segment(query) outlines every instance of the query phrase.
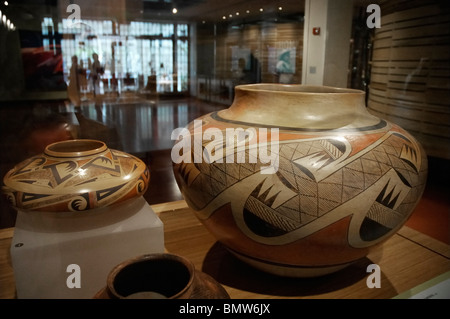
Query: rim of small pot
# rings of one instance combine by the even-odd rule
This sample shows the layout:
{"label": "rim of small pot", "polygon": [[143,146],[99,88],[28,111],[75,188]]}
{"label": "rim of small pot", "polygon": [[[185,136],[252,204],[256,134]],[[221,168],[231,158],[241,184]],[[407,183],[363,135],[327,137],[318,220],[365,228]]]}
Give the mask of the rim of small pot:
{"label": "rim of small pot", "polygon": [[192,287],[194,279],[195,273],[195,268],[192,262],[185,258],[181,256],[175,254],[167,253],[152,253],[150,254],[146,254],[129,259],[115,266],[110,272],[107,277],[107,290],[110,297],[120,299],[125,299],[130,298],[123,295],[118,292],[115,285],[117,277],[124,269],[132,265],[134,265],[152,260],[165,260],[178,262],[182,265],[185,266],[189,274],[189,279],[186,283],[184,287],[177,293],[170,296],[165,297],[169,299],[174,299],[183,298],[188,294]]}
{"label": "rim of small pot", "polygon": [[108,148],[104,142],[98,140],[90,139],[72,139],[74,140],[61,141],[57,142],[47,145],[44,151],[44,154],[53,157],[69,158],[89,156],[103,152]]}

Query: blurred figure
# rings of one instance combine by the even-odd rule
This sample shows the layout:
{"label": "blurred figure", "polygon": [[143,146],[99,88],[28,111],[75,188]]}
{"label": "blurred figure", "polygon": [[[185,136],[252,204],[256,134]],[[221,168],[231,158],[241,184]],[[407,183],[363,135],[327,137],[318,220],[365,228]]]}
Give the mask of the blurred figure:
{"label": "blurred figure", "polygon": [[78,77],[80,89],[81,92],[85,94],[86,93],[88,89],[87,76],[87,72],[86,68],[85,68],[82,60],[80,61],[79,62],[79,73]]}
{"label": "blurred figure", "polygon": [[235,79],[235,85],[243,84],[247,84],[260,83],[261,81],[260,64],[258,59],[252,54],[250,58],[248,63],[243,57],[238,60],[238,68],[234,71],[233,75]]}
{"label": "blurred figure", "polygon": [[72,64],[70,70],[69,79],[68,92],[68,96],[71,102],[74,106],[80,106],[81,102],[80,93],[80,85],[79,74],[78,59],[76,55],[72,56]]}
{"label": "blurred figure", "polygon": [[98,95],[99,93],[99,89],[100,77],[104,72],[104,71],[100,63],[98,56],[98,54],[94,53],[92,54],[93,62],[91,63],[90,70],[90,78],[92,82],[94,97]]}

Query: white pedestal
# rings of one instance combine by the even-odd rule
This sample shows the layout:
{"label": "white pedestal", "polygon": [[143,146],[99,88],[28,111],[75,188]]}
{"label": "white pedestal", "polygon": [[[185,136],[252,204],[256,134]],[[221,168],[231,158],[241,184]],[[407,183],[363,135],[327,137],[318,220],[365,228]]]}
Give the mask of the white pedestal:
{"label": "white pedestal", "polygon": [[[143,198],[139,197],[116,206],[99,209],[94,211],[71,213],[47,213],[23,211],[18,211],[14,235],[11,246],[11,255],[18,298],[46,298],[50,299],[73,298],[91,298],[106,285],[107,276],[113,267],[125,260],[143,254],[164,252],[164,235],[162,222]],[[81,283],[80,288],[74,287],[77,282]],[[71,269],[69,265],[77,265]]]}

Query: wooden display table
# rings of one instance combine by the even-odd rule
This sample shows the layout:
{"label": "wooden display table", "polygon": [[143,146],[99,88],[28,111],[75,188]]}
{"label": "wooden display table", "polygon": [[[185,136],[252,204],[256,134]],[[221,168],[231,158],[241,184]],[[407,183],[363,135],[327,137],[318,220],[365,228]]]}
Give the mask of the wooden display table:
{"label": "wooden display table", "polygon": [[[165,247],[168,252],[181,255],[191,260],[197,269],[210,275],[223,285],[232,299],[301,298],[314,299],[318,298],[339,299],[359,298],[364,299],[386,299],[394,297],[450,270],[450,246],[418,232],[406,226],[381,246],[374,250],[363,260],[339,272],[322,277],[301,279],[283,278],[264,273],[254,269],[235,258],[217,241],[197,219],[183,200],[160,204],[152,205],[153,210],[157,213],[164,224]],[[14,228],[0,229],[0,298],[5,299],[15,298],[15,284],[10,255],[10,247]],[[371,273],[366,270],[369,264],[378,264],[381,270],[381,288],[368,288],[366,281]]]}

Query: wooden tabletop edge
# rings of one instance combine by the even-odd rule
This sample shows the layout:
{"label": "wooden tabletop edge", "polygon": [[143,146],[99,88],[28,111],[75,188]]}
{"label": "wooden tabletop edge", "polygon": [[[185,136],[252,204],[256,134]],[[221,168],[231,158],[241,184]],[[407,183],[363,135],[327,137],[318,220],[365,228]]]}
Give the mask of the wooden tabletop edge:
{"label": "wooden tabletop edge", "polygon": [[400,230],[398,230],[397,234],[417,243],[444,256],[445,257],[450,259],[450,245],[431,237],[412,228],[407,226],[403,226]]}
{"label": "wooden tabletop edge", "polygon": [[188,208],[188,206],[185,200],[180,200],[178,201],[168,202],[159,204],[155,204],[151,205],[152,208],[155,213],[158,214],[163,212],[167,212],[174,211],[174,210]]}
{"label": "wooden tabletop edge", "polygon": [[4,239],[8,239],[13,237],[14,233],[14,228],[12,227],[10,228],[6,228],[0,229],[0,240]]}

